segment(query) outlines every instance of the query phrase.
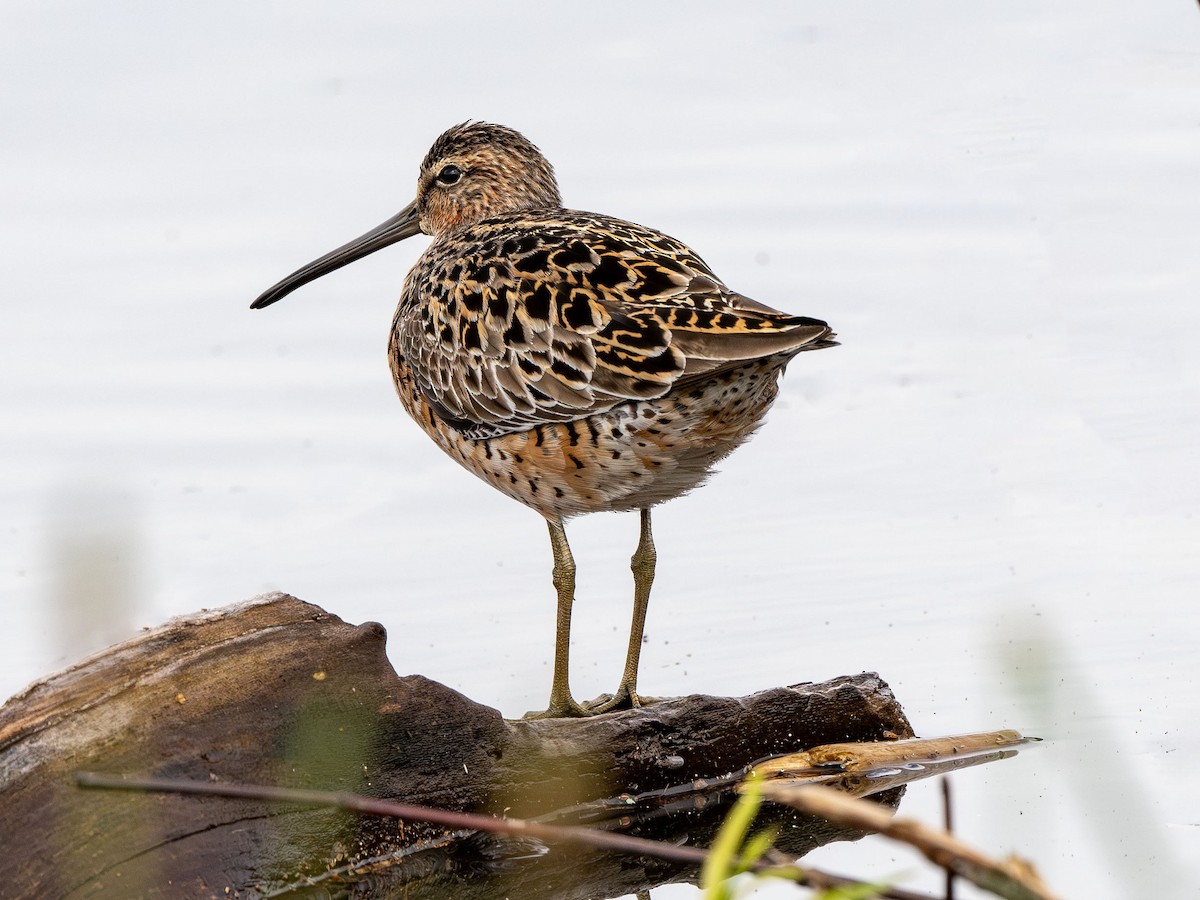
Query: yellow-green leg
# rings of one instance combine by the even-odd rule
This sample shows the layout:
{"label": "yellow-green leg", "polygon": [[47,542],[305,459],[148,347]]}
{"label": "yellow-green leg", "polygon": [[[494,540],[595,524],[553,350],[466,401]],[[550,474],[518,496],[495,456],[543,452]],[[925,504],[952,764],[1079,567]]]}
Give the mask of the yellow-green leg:
{"label": "yellow-green leg", "polygon": [[554,560],[552,579],[557,595],[556,638],[551,696],[548,708],[544,712],[528,714],[527,718],[555,718],[589,715],[572,697],[569,687],[569,646],[572,608],[574,599],[576,567],[569,546],[561,517],[547,518]]}
{"label": "yellow-green leg", "polygon": [[655,572],[656,552],[652,536],[650,510],[644,508],[640,513],[640,532],[638,545],[631,559],[631,569],[633,573],[635,589],[633,615],[624,671],[616,693],[612,698],[596,706],[589,707],[589,712],[598,713],[625,707],[635,707],[641,705],[636,686],[647,609]]}

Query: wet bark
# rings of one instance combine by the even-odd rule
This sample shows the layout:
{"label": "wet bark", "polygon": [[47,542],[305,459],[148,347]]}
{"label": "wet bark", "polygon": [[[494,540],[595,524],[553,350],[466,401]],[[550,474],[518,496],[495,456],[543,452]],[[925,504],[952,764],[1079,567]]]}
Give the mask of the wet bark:
{"label": "wet bark", "polygon": [[[474,834],[449,835],[420,824],[363,818],[343,812],[224,799],[83,791],[74,786],[74,772],[84,770],[350,791],[430,806],[526,817],[572,818],[561,811],[579,804],[724,775],[764,756],[830,743],[912,736],[911,729],[886,684],[869,674],[769,690],[743,698],[691,696],[584,720],[507,721],[499,713],[421,676],[398,677],[385,656],[385,629],[372,622],[357,627],[293,597],[277,594],[165,625],[32,686],[0,708],[0,829],[7,852],[0,855],[3,896],[47,897],[474,896],[610,897],[695,874],[679,866],[568,847],[551,848]],[[719,821],[725,798],[713,797],[629,826],[637,834],[704,845]],[[775,808],[768,816],[786,824],[779,845],[794,853],[855,834]],[[894,806],[898,790],[879,798]]]}

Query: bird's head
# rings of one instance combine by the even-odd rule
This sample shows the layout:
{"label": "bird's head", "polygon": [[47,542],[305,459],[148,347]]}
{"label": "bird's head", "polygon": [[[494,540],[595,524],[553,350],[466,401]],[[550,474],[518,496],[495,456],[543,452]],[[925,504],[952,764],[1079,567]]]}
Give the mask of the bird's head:
{"label": "bird's head", "polygon": [[495,215],[525,209],[561,207],[561,197],[552,167],[536,146],[515,130],[495,124],[468,122],[450,128],[435,141],[422,163],[418,180],[416,205],[421,231],[436,237]]}

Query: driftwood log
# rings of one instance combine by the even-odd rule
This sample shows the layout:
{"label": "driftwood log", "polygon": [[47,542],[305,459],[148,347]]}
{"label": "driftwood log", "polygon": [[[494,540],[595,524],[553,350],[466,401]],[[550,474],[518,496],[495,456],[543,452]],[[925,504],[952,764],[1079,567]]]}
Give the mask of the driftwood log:
{"label": "driftwood log", "polygon": [[[583,720],[514,721],[422,676],[397,677],[385,655],[385,631],[375,622],[354,627],[315,606],[275,593],[240,605],[174,621],[27,688],[0,709],[0,897],[591,897],[616,896],[696,875],[684,866],[575,847],[541,845],[309,807],[282,807],[242,800],[84,791],[74,785],[78,770],[347,791],[449,809],[568,822],[576,805],[723,776],[763,757],[830,743],[910,737],[912,730],[886,684],[870,674],[770,690],[743,698],[686,697]],[[695,801],[683,812],[620,824],[643,836],[707,845],[726,802]],[[765,819],[784,825],[777,845],[796,856],[829,841],[860,835],[772,806]],[[894,807],[902,788],[875,798]]]}

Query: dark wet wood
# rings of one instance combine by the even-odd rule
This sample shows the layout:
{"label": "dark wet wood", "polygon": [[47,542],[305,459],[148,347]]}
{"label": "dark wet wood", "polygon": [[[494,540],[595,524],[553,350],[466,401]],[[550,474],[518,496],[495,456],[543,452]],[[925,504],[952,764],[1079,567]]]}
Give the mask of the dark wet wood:
{"label": "dark wet wood", "polygon": [[[432,828],[321,809],[277,807],[225,799],[81,791],[72,782],[75,771],[85,770],[343,790],[438,807],[533,817],[590,801],[723,775],[763,756],[829,743],[911,736],[911,730],[888,687],[870,674],[765,691],[745,698],[687,697],[585,720],[507,721],[497,712],[421,676],[398,677],[385,657],[385,630],[375,622],[354,627],[310,604],[280,594],[170,623],[32,686],[0,708],[0,773],[6,853],[0,854],[0,883],[5,897],[254,897],[312,876],[321,886],[285,896],[339,896],[328,870],[391,853],[370,877],[354,876],[359,896],[455,897],[528,896],[565,897],[613,896],[691,875],[677,866],[565,847],[551,849],[473,835],[448,838]],[[703,844],[719,821],[723,801],[715,797],[682,814],[634,824],[635,833]],[[779,843],[794,854],[854,834],[777,809],[771,814],[788,824]],[[894,790],[879,798],[894,806],[900,795]]]}

